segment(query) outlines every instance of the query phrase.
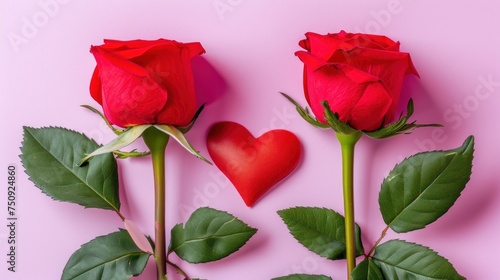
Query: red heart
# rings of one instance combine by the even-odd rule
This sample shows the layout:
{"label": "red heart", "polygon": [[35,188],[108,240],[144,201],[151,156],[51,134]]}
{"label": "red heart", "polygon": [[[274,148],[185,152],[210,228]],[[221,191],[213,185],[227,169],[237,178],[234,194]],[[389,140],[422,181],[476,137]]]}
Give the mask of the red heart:
{"label": "red heart", "polygon": [[244,127],[238,123],[230,122],[219,122],[211,127],[207,139],[207,145],[208,151],[214,163],[227,177],[232,182],[247,206],[251,206],[263,195],[277,183],[291,173],[297,165],[300,159],[302,151],[300,140],[292,133],[282,129],[268,131],[258,138],[253,137],[251,133]]}

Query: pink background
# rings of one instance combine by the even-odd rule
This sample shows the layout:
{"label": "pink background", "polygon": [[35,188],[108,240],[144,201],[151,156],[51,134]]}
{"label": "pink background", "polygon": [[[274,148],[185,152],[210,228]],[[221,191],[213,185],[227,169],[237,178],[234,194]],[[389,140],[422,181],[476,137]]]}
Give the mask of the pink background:
{"label": "pink background", "polygon": [[[405,96],[413,96],[416,108],[414,119],[422,123],[442,123],[445,128],[425,128],[408,135],[382,141],[363,138],[358,145],[356,157],[356,217],[363,230],[364,245],[368,251],[384,227],[377,201],[380,183],[396,163],[416,152],[431,149],[447,149],[459,146],[468,135],[476,135],[476,149],[472,179],[460,198],[446,215],[423,230],[400,235],[391,233],[386,239],[399,238],[429,246],[451,261],[459,272],[470,280],[497,278],[500,224],[499,169],[500,41],[498,33],[500,3],[494,0],[470,1],[390,0],[368,1],[262,1],[230,0],[190,1],[78,1],[60,0],[20,1],[6,0],[0,2],[1,17],[0,54],[1,63],[0,88],[2,126],[0,168],[0,218],[0,279],[58,279],[70,255],[84,243],[98,236],[113,232],[123,225],[114,213],[55,201],[41,193],[27,178],[18,158],[23,125],[35,127],[62,126],[83,132],[102,144],[114,138],[97,116],[78,106],[82,104],[97,105],[89,96],[88,85],[95,63],[89,51],[90,45],[101,44],[103,38],[122,39],[155,39],[161,37],[185,42],[200,41],[208,52],[194,62],[198,93],[206,95],[200,100],[210,102],[195,127],[187,136],[195,147],[208,157],[204,141],[208,128],[217,121],[230,120],[243,124],[256,136],[270,129],[283,128],[296,133],[303,143],[304,156],[297,170],[271,191],[252,208],[247,208],[233,187],[217,169],[193,157],[173,142],[168,146],[167,167],[168,228],[187,219],[189,213],[199,206],[208,206],[227,211],[260,230],[240,251],[222,261],[197,265],[178,262],[191,276],[212,279],[267,279],[296,272],[330,275],[335,279],[345,279],[345,261],[334,262],[317,257],[295,241],[275,211],[294,206],[328,207],[342,213],[340,151],[332,132],[315,129],[300,118],[293,108],[278,92],[286,92],[305,105],[302,89],[302,64],[294,55],[305,32],[327,33],[342,30],[383,34],[401,42],[402,50],[410,52],[422,79],[408,78],[405,83]],[[119,161],[121,185],[122,211],[147,234],[153,235],[153,187],[149,158]],[[17,273],[7,272],[6,189],[6,168],[11,163],[16,165],[19,173],[17,199],[18,230]],[[140,279],[154,279],[154,267],[151,261]],[[182,279],[171,270],[169,279]],[[135,147],[144,150],[144,144],[138,142]]]}

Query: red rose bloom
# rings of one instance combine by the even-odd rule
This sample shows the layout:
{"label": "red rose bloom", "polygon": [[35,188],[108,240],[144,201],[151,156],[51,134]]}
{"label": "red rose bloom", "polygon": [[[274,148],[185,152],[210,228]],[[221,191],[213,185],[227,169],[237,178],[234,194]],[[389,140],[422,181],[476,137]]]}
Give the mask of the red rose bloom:
{"label": "red rose bloom", "polygon": [[190,62],[192,57],[205,52],[200,43],[181,43],[169,40],[161,39],[153,41],[139,40],[127,41],[105,40],[104,45],[91,47],[91,52],[95,57],[97,64],[90,83],[90,94],[103,107],[104,115],[110,123],[122,127],[126,127],[144,124],[165,124],[183,126],[190,122],[196,111],[196,100]]}
{"label": "red rose bloom", "polygon": [[304,64],[304,90],[307,101],[318,120],[325,124],[324,108],[320,102],[327,101],[332,111],[338,114],[339,119],[343,122],[358,130],[372,131],[380,128],[393,120],[398,104],[404,76],[409,73],[419,76],[413,65],[409,53],[399,52],[399,42],[395,42],[384,36],[365,34],[352,34],[343,31],[337,34],[320,35],[313,33],[306,33],[307,39],[300,41],[299,45],[307,51],[299,51],[295,53]]}

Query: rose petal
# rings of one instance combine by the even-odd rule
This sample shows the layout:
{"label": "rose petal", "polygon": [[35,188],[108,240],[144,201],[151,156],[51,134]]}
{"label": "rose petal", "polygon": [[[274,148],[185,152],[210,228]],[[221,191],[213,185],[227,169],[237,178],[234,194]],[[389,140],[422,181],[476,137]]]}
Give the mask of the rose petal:
{"label": "rose petal", "polygon": [[91,80],[90,85],[90,92],[93,99],[101,105],[102,105],[102,87],[101,80],[100,80],[98,67],[95,67]]}
{"label": "rose petal", "polygon": [[152,49],[156,49],[161,48],[166,45],[176,46],[178,43],[174,41],[165,40],[152,42],[146,41],[142,41],[136,44],[126,45],[122,48],[112,50],[113,53],[124,58],[129,59],[140,57]]}
{"label": "rose petal", "polygon": [[342,49],[347,51],[352,49],[356,46],[348,42],[344,41],[337,36],[327,36],[321,35],[314,33],[310,32],[306,34],[309,42],[310,50],[309,48],[311,54],[318,57],[323,60],[327,61],[336,51]]}
{"label": "rose petal", "polygon": [[374,82],[367,85],[363,93],[351,112],[350,123],[352,126],[359,130],[372,131],[380,128],[383,124],[384,119],[392,103],[392,100],[381,82]]}
{"label": "rose petal", "polygon": [[379,82],[380,78],[368,72],[366,72],[361,69],[350,66],[352,65],[344,64],[332,64],[330,65],[335,65],[337,69],[342,70],[349,79],[358,84],[369,83]]}
{"label": "rose petal", "polygon": [[294,53],[308,68],[309,69],[313,71],[318,69],[324,66],[329,64],[329,62],[323,60],[307,52],[303,51],[298,51]]}
{"label": "rose petal", "polygon": [[[99,62],[105,61],[109,64],[111,64],[114,66],[125,70],[131,74],[138,76],[147,76],[148,72],[142,67],[110,52],[99,46],[91,46],[91,53],[93,53],[99,66],[100,66]],[[102,61],[97,61],[99,59]]]}
{"label": "rose petal", "polygon": [[303,39],[299,41],[299,46],[308,51],[310,50],[310,46],[309,41],[308,39]]}
{"label": "rose petal", "polygon": [[125,41],[119,40],[110,39],[106,39],[104,40],[104,44],[102,47],[108,50],[119,50],[136,49],[159,44],[157,43],[168,42],[173,42],[175,41],[165,39],[149,40],[141,40],[143,39]]}
{"label": "rose petal", "polygon": [[306,34],[306,39],[299,42],[299,45],[310,52],[299,51],[295,54],[305,63],[304,78],[304,87],[305,97],[319,121],[324,122],[323,109],[320,102],[327,100],[332,111],[339,114],[339,119],[350,124],[359,130],[374,130],[392,121],[399,102],[399,98],[404,76],[408,74],[418,74],[408,53],[399,52],[400,43],[385,36],[341,31],[339,33],[323,35],[310,32]]}
{"label": "rose petal", "polygon": [[102,103],[105,116],[111,123],[123,127],[140,124],[154,123],[154,118],[164,105],[167,98],[167,91],[159,85],[150,75],[147,70],[132,62],[123,59],[98,47],[93,47],[91,51],[94,55],[98,64],[100,79],[102,83]]}
{"label": "rose petal", "polygon": [[200,55],[206,52],[205,50],[199,42],[193,42],[189,43],[185,43],[183,44],[185,48],[189,50],[189,53],[191,58],[195,56]]}
{"label": "rose petal", "polygon": [[363,87],[361,87],[346,76],[346,74],[332,65],[327,65],[316,70],[311,70],[306,65],[307,77],[307,85],[309,96],[309,104],[313,112],[319,121],[326,124],[324,117],[324,108],[321,103],[326,100],[330,106],[331,110],[335,113],[339,114],[339,119],[344,122],[349,123],[352,109],[361,97],[363,91]]}
{"label": "rose petal", "polygon": [[[309,95],[309,89],[308,82],[309,84],[308,72],[313,71],[328,64],[318,58],[311,55],[307,52],[303,51],[298,51],[294,54],[304,63],[303,78],[303,84],[305,96],[307,102],[312,108],[311,101]],[[315,110],[317,109],[313,109],[313,111],[320,122],[326,123],[324,120],[323,114],[316,115]]]}
{"label": "rose petal", "polygon": [[389,49],[395,51],[399,51],[399,42],[396,42],[386,36],[370,34],[357,33],[351,35],[350,42],[359,47],[360,47],[385,50]]}
{"label": "rose petal", "polygon": [[188,43],[181,43],[171,40],[162,39],[154,40],[153,41],[143,40],[124,41],[112,40],[105,40],[105,45],[101,46],[107,50],[112,50],[116,54],[123,57],[128,59],[138,57],[144,54],[154,48],[161,48],[166,45],[170,46],[174,46],[178,48],[186,48],[190,50],[192,56],[199,55],[205,52],[203,48],[200,43],[196,42]]}
{"label": "rose petal", "polygon": [[191,67],[191,57],[204,51],[200,44],[193,43],[186,46],[170,45],[165,45],[160,48],[156,48],[152,49],[144,55],[134,61],[142,65],[151,72],[157,82],[168,91],[169,97],[161,111],[157,114],[155,122],[159,124],[181,125],[179,126],[187,125],[193,117],[196,111],[196,98],[193,77]]}
{"label": "rose petal", "polygon": [[[325,123],[324,116],[324,109],[320,102],[326,100],[333,112],[338,114],[340,120],[349,124],[355,128],[360,130],[371,129],[381,124],[387,111],[391,104],[392,100],[380,80],[376,77],[346,64],[339,64],[325,63],[316,57],[304,52],[296,54],[305,62],[307,83],[307,98],[313,112],[320,122]],[[359,112],[360,108],[366,110],[365,105],[370,101],[374,102],[373,109],[368,109],[369,118]],[[379,110],[374,115],[373,110]],[[366,123],[359,123],[363,121]]]}
{"label": "rose petal", "polygon": [[408,53],[386,51],[382,50],[364,49],[359,49],[356,53],[352,54],[349,60],[349,64],[355,68],[369,73],[374,76],[378,77],[383,83],[392,99],[392,104],[387,113],[386,122],[392,121],[399,103],[399,98],[405,74],[409,73],[419,75],[414,68]]}

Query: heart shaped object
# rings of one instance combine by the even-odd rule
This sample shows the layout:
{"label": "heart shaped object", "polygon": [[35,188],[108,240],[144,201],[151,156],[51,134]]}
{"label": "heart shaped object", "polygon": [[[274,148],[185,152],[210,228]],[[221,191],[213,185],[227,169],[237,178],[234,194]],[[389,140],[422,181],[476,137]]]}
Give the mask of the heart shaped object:
{"label": "heart shaped object", "polygon": [[279,129],[268,131],[256,139],[244,126],[234,122],[219,122],[212,126],[209,131],[207,138],[207,145],[208,151],[214,163],[233,184],[248,207],[251,206],[263,195],[277,183],[293,171],[298,164],[302,153],[301,144],[298,138],[292,133],[286,130]]}

